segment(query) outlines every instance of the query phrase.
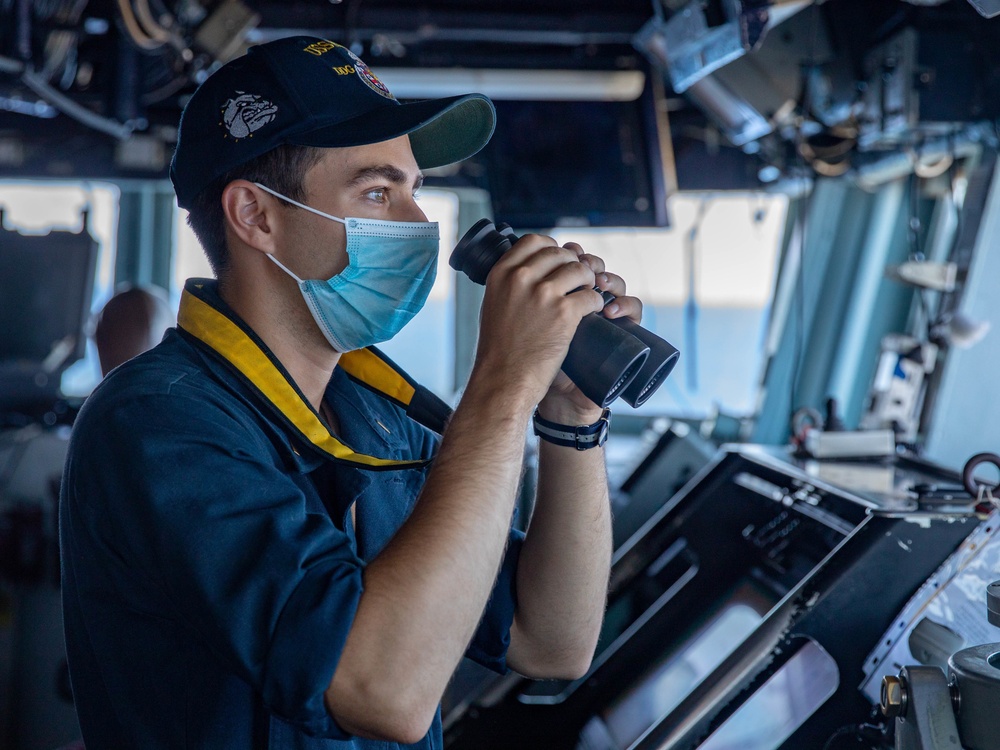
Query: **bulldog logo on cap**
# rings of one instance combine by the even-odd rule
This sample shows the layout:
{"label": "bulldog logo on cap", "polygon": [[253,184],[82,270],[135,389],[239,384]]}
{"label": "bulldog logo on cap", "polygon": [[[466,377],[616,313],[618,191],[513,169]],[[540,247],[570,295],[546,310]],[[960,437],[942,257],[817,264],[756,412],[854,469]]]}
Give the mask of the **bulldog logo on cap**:
{"label": "bulldog logo on cap", "polygon": [[229,135],[238,140],[248,136],[276,118],[277,107],[272,103],[256,95],[237,92],[238,96],[227,101],[223,106],[223,123]]}
{"label": "bulldog logo on cap", "polygon": [[181,116],[170,174],[181,208],[190,208],[205,188],[238,167],[283,145],[323,148],[344,148],[384,142],[407,134],[418,167],[427,169],[457,162],[479,151],[492,136],[496,111],[487,96],[474,94],[400,103],[358,56],[336,42],[297,34],[250,46],[245,54],[231,60],[207,77],[192,95]]}

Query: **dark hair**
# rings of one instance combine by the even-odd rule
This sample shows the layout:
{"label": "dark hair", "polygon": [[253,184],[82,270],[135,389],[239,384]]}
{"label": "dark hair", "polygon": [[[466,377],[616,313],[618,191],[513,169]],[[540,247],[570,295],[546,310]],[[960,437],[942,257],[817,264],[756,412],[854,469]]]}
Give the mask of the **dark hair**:
{"label": "dark hair", "polygon": [[305,146],[282,145],[229,171],[211,183],[195,197],[191,205],[187,222],[197,237],[217,278],[221,279],[229,267],[229,250],[226,243],[225,218],[222,206],[222,192],[232,180],[241,179],[260,183],[297,201],[305,200],[303,181],[305,173],[319,161],[324,153],[323,149]]}

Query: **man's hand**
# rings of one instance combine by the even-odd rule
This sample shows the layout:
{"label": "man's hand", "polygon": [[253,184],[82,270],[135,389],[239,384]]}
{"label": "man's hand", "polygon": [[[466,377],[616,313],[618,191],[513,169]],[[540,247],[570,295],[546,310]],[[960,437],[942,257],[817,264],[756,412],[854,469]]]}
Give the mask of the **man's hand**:
{"label": "man's hand", "polygon": [[[603,299],[593,288],[597,282],[595,274],[578,245],[559,247],[551,237],[527,234],[498,260],[488,276],[481,317],[480,340],[476,361],[477,369],[488,376],[502,379],[501,387],[523,395],[525,405],[533,405],[541,399],[555,380],[580,320],[586,315],[603,309]],[[624,285],[613,284],[614,288],[624,289]],[[607,277],[603,283],[613,283]]]}
{"label": "man's hand", "polygon": [[[602,449],[580,451],[539,440],[536,498],[519,558],[517,577],[518,604],[511,630],[508,665],[529,677],[575,680],[584,676],[589,669],[601,630],[610,568],[612,541],[607,479]],[[586,397],[568,377],[556,369],[538,408],[543,417],[563,425],[591,424],[599,418],[603,409]],[[607,273],[602,259],[585,253],[576,243],[567,243],[563,249],[576,255],[577,261],[593,274],[593,284],[617,297],[603,314],[610,318],[626,316],[638,322],[642,308],[639,300],[625,295],[625,283],[619,276]]]}
{"label": "man's hand", "polygon": [[[560,369],[539,406],[540,413],[546,418],[562,424],[591,424],[601,416],[601,408],[584,395]],[[587,266],[595,274],[595,285],[600,289],[611,293],[617,298],[605,307],[602,314],[609,319],[627,317],[639,324],[642,314],[642,303],[638,298],[626,296],[626,285],[622,277],[606,271],[605,263],[600,257],[586,253],[578,243],[568,242],[563,247],[576,253],[580,262]]]}

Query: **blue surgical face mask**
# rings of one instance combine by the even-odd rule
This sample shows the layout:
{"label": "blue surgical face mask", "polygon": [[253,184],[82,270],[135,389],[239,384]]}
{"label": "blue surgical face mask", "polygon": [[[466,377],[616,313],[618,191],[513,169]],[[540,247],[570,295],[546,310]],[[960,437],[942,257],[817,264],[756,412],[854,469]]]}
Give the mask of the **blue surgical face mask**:
{"label": "blue surgical face mask", "polygon": [[424,305],[435,279],[439,244],[439,231],[437,222],[398,222],[349,217],[341,218],[330,215],[291,199],[259,183],[254,183],[261,189],[305,210],[346,226],[348,266],[329,280],[303,280],[269,253],[269,258],[296,281],[317,324],[334,349],[340,352],[351,351],[391,339]]}

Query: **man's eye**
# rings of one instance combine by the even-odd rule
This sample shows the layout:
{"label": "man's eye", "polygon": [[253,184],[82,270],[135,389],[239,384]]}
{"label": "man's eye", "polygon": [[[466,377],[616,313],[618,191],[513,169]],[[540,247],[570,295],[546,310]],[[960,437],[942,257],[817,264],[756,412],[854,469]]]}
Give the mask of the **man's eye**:
{"label": "man's eye", "polygon": [[386,193],[387,191],[383,188],[380,188],[371,190],[366,193],[366,197],[373,201],[380,202],[384,202],[386,199]]}

